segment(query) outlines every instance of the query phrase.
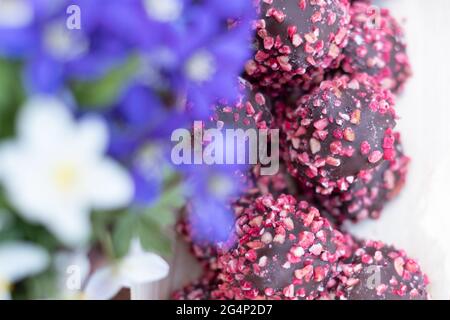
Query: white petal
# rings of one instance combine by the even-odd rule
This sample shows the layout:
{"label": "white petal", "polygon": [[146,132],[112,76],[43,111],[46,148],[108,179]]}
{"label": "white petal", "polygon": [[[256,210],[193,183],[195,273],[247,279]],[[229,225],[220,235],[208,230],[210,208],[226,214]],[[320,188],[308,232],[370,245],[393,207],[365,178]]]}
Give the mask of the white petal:
{"label": "white petal", "polygon": [[120,290],[123,286],[122,285],[123,280],[121,279],[119,274],[117,270],[112,266],[108,266],[97,270],[94,274],[90,277],[86,286],[85,293],[87,299],[92,300],[105,300],[110,299],[116,295]]}
{"label": "white petal", "polygon": [[41,272],[48,266],[49,260],[48,254],[40,247],[26,243],[9,243],[0,245],[0,278],[3,278],[11,282],[15,282],[27,277]]}
{"label": "white petal", "polygon": [[143,248],[142,247],[140,239],[138,237],[134,237],[131,242],[129,251],[128,255],[141,254],[145,252]]}
{"label": "white petal", "polygon": [[90,181],[88,182],[86,187],[89,188],[89,195],[93,208],[101,210],[109,210],[127,206],[131,202],[134,192],[134,186],[130,177],[126,171],[116,163],[108,159],[103,159],[97,166],[93,167],[89,177]]}
{"label": "white petal", "polygon": [[181,15],[183,7],[183,1],[177,0],[163,0],[165,1],[157,0],[144,0],[144,7],[148,15],[152,18],[158,21],[164,22],[168,22],[176,20]]}
{"label": "white petal", "polygon": [[169,270],[169,266],[166,261],[154,253],[143,252],[136,254],[132,254],[125,257],[120,266],[120,271],[123,277],[126,281],[125,285],[130,286],[134,284],[141,284],[160,280],[168,276]]}
{"label": "white petal", "polygon": [[65,105],[59,99],[49,96],[37,96],[32,98],[27,102],[19,116],[18,121],[18,134],[22,143],[32,148],[38,152],[45,152],[48,150],[55,151],[55,147],[62,145],[68,140],[73,133],[74,127],[74,123],[71,114]]}
{"label": "white petal", "polygon": [[15,157],[17,153],[16,148],[17,150],[16,145],[10,142],[7,142],[0,145],[0,178],[3,179],[10,173],[10,169],[16,162],[16,161]]}
{"label": "white petal", "polygon": [[29,0],[16,0],[12,1],[0,1],[0,28],[22,28],[27,26],[32,23],[34,17],[34,13],[32,5]]}
{"label": "white petal", "polygon": [[61,214],[57,215],[53,214],[49,216],[51,218],[44,223],[58,238],[68,246],[80,248],[85,246],[90,234],[91,229],[88,210],[76,208],[71,208],[62,208],[58,210]]}
{"label": "white petal", "polygon": [[80,153],[84,155],[91,156],[96,156],[103,155],[106,150],[108,143],[108,132],[106,124],[99,118],[91,116],[90,117],[86,117],[80,122],[76,131],[76,139],[77,147]]}
{"label": "white petal", "polygon": [[[41,167],[37,164],[38,160],[32,157],[17,147],[11,144],[0,146],[0,178],[5,188],[5,190],[10,201],[18,210],[19,214],[28,221],[40,223],[45,221],[48,217],[49,213],[48,208],[51,207],[55,200],[52,196],[49,190],[49,183],[48,179],[42,179],[43,171]],[[29,158],[36,160],[30,163]]]}

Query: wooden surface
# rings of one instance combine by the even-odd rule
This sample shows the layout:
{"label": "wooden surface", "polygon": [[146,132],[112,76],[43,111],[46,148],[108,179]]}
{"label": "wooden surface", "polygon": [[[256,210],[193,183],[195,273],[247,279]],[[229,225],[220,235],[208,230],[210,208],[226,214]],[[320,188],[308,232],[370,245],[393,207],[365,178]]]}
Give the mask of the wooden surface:
{"label": "wooden surface", "polygon": [[[416,258],[428,275],[432,283],[430,290],[434,299],[450,299],[450,189],[448,184],[450,180],[450,131],[449,126],[450,102],[450,0],[384,0],[376,3],[385,3],[399,20],[405,18],[405,26],[409,47],[409,52],[415,75],[409,82],[403,95],[398,98],[398,112],[401,117],[399,124],[407,154],[413,158],[412,166],[407,185],[401,196],[388,206],[379,221],[369,221],[356,226],[350,226],[351,231],[362,237],[381,240],[406,250],[410,256]],[[193,259],[183,250],[183,244],[179,244],[173,262],[172,275],[162,283],[133,289],[133,299],[151,299],[166,298],[171,290],[198,276],[198,268]]]}

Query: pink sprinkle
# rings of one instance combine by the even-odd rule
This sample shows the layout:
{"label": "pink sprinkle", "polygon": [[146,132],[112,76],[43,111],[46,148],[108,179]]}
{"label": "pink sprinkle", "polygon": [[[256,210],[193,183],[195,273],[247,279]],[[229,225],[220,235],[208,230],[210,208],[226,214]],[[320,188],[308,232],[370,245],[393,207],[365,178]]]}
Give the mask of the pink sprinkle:
{"label": "pink sprinkle", "polygon": [[314,279],[316,282],[320,282],[324,280],[327,273],[327,272],[324,267],[318,266],[314,269]]}
{"label": "pink sprinkle", "polygon": [[[266,99],[265,99],[264,95],[258,92],[257,94],[256,92],[255,98],[255,102],[256,100],[257,104],[261,106],[265,104],[266,103]],[[252,115],[254,113],[253,111]]]}
{"label": "pink sprinkle", "polygon": [[272,37],[265,37],[264,40],[264,48],[267,50],[271,50],[273,48],[274,44],[274,38]]}
{"label": "pink sprinkle", "polygon": [[321,130],[325,129],[328,125],[328,119],[326,118],[322,119],[321,119],[315,122],[314,123],[314,128],[318,129],[316,130]]}
{"label": "pink sprinkle", "polygon": [[284,288],[283,291],[284,296],[288,298],[293,298],[294,296],[294,286],[295,285],[291,284],[289,286]]}
{"label": "pink sprinkle", "polygon": [[341,161],[339,159],[329,156],[328,156],[326,160],[326,163],[331,166],[337,167],[341,165]]}
{"label": "pink sprinkle", "polygon": [[346,140],[351,142],[355,140],[355,134],[353,130],[349,127],[347,127],[344,131],[344,136],[345,140]]}
{"label": "pink sprinkle", "polygon": [[340,129],[335,129],[333,132],[333,136],[337,139],[343,139],[343,131]]}
{"label": "pink sprinkle", "polygon": [[312,246],[311,246],[309,250],[309,252],[310,252],[314,255],[319,256],[321,253],[323,249],[322,245],[320,244],[316,244]]}
{"label": "pink sprinkle", "polygon": [[404,265],[405,263],[403,258],[401,257],[397,257],[394,261],[394,267],[398,275],[403,277],[404,269]]}
{"label": "pink sprinkle", "polygon": [[360,148],[362,156],[363,155],[368,155],[371,149],[371,147],[368,141],[363,141],[361,144]]}
{"label": "pink sprinkle", "polygon": [[406,269],[407,270],[412,273],[415,273],[419,271],[419,267],[417,263],[413,260],[409,259],[406,263],[405,267]]}
{"label": "pink sprinkle", "polygon": [[315,236],[310,232],[304,231],[299,234],[299,240],[298,244],[304,249],[308,248],[313,244]]}
{"label": "pink sprinkle", "polygon": [[342,151],[342,143],[339,141],[333,141],[330,145],[330,152],[335,155],[340,154]]}
{"label": "pink sprinkle", "polygon": [[369,156],[368,161],[373,164],[379,162],[382,158],[383,157],[383,153],[377,150],[377,151],[372,152]]}
{"label": "pink sprinkle", "polygon": [[292,40],[291,40],[294,47],[299,47],[303,42],[303,41],[300,35],[297,33],[292,36]]}
{"label": "pink sprinkle", "polygon": [[297,279],[301,279],[306,278],[304,279],[309,279],[312,277],[313,273],[314,270],[312,265],[309,265],[301,269],[295,270],[294,274]]}

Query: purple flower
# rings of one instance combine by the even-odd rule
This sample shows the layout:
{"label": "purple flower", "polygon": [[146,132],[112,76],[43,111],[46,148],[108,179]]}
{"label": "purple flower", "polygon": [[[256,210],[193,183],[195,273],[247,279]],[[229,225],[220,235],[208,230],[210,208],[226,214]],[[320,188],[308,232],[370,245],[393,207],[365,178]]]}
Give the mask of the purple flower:
{"label": "purple flower", "polygon": [[130,85],[121,99],[104,114],[110,125],[112,140],[109,152],[118,157],[126,156],[132,154],[142,146],[151,141],[159,141],[165,142],[169,141],[172,131],[179,128],[187,127],[190,123],[188,115],[183,111],[177,111],[177,106],[170,102],[170,97],[167,98],[168,101],[163,101],[163,97],[157,93],[150,87],[140,83],[135,83]]}
{"label": "purple flower", "polygon": [[229,206],[226,206],[223,202],[212,199],[200,197],[202,198],[196,198],[191,201],[191,211],[188,218],[191,226],[195,232],[192,233],[194,237],[193,241],[201,243],[206,242],[212,244],[216,244],[220,242],[227,242],[231,240],[230,238],[231,232],[235,222],[235,217],[234,213]]}
{"label": "purple flower", "polygon": [[170,157],[170,136],[173,130],[189,126],[189,118],[185,112],[177,112],[174,105],[167,101],[163,101],[162,96],[157,94],[152,88],[144,84],[136,82],[130,85],[117,104],[111,107],[103,114],[109,124],[111,137],[109,152],[114,158],[118,159],[130,169],[135,182],[135,200],[137,205],[149,205],[157,198],[161,191],[162,171],[162,166],[171,166]]}
{"label": "purple flower", "polygon": [[[150,66],[177,96],[188,100],[193,111],[203,118],[208,114],[209,106],[221,98],[233,98],[237,93],[234,84],[236,76],[240,74],[250,51],[249,45],[250,31],[249,18],[254,11],[247,0],[225,2],[210,0],[201,2],[186,0],[113,0],[103,1],[81,0],[62,0],[57,2],[50,0],[9,0],[1,2],[15,5],[3,5],[2,16],[0,13],[0,55],[25,59],[26,84],[30,91],[51,93],[58,92],[72,79],[87,80],[100,78],[112,69],[123,63],[133,54],[138,54],[151,60]],[[80,9],[80,29],[69,29],[66,24],[69,15],[66,10],[71,5],[77,5]],[[8,13],[16,18],[5,18]],[[229,21],[238,21],[237,25]]]}
{"label": "purple flower", "polygon": [[[2,23],[0,14],[0,55],[16,58],[25,59],[27,84],[30,90],[50,93],[58,91],[71,79],[88,80],[101,77],[108,71],[124,62],[133,52],[141,48],[148,48],[153,44],[158,42],[166,34],[157,29],[145,13],[140,0],[111,0],[107,1],[73,0],[52,1],[48,0],[16,0],[23,5],[8,10],[15,11],[18,16],[21,11],[29,12],[27,19],[22,18],[23,23]],[[66,11],[70,5],[77,5],[80,9],[80,28],[69,29],[66,22],[70,15]],[[14,3],[9,0],[5,2]]]}
{"label": "purple flower", "polygon": [[37,28],[39,20],[45,19],[51,13],[48,9],[50,8],[51,0],[21,0],[13,1],[9,0],[0,2],[0,55],[9,58],[22,58],[27,57],[31,50],[38,46],[40,30]]}
{"label": "purple flower", "polygon": [[236,0],[232,1],[214,0],[208,0],[204,3],[210,10],[214,11],[217,15],[222,17],[226,19],[233,19],[241,21],[243,23],[248,23],[256,17],[256,9],[254,5],[253,6],[254,1],[250,0]]}
{"label": "purple flower", "polygon": [[[139,70],[129,79],[124,80],[123,90],[114,103],[105,107],[101,112],[110,125],[111,140],[108,153],[128,167],[134,178],[136,187],[136,203],[149,204],[157,198],[161,191],[161,174],[158,165],[162,163],[171,165],[167,155],[170,150],[169,137],[174,129],[190,127],[193,120],[204,119],[210,114],[211,106],[220,99],[234,100],[237,96],[236,80],[250,54],[249,41],[251,37],[250,19],[255,15],[250,1],[186,0],[0,0],[0,56],[23,60],[26,87],[31,92],[58,93],[65,90],[72,81],[87,81],[100,79],[133,56],[138,56],[140,63]],[[202,212],[218,213],[216,221],[228,221],[225,212],[214,208],[225,207],[230,197],[237,195],[240,191],[235,174],[237,167],[224,165],[212,166],[203,165],[177,168],[186,176],[193,203]],[[81,16],[81,29],[69,29],[66,23],[69,16],[66,9],[71,5],[79,5]],[[161,157],[154,161],[142,161],[142,154],[150,148],[162,145]]]}
{"label": "purple flower", "polygon": [[163,185],[163,167],[169,165],[167,161],[164,157],[164,153],[163,146],[155,144],[150,144],[143,147],[134,157],[130,166],[135,188],[134,206],[138,206],[147,207],[156,201],[161,194]]}
{"label": "purple flower", "polygon": [[[185,20],[185,28],[177,48],[180,59],[178,68],[179,72],[174,79],[175,86],[187,92],[187,98],[194,112],[203,119],[208,114],[210,105],[214,104],[219,98],[232,99],[236,97],[237,93],[235,82],[236,77],[241,73],[245,62],[249,58],[250,50],[249,42],[250,36],[250,26],[248,18],[232,28],[223,13],[228,11],[226,2],[221,4],[223,11],[218,10],[218,3],[214,1],[206,1],[205,5],[192,8]],[[238,14],[236,8],[231,8],[230,13]],[[237,16],[231,16],[229,18],[240,18]]]}

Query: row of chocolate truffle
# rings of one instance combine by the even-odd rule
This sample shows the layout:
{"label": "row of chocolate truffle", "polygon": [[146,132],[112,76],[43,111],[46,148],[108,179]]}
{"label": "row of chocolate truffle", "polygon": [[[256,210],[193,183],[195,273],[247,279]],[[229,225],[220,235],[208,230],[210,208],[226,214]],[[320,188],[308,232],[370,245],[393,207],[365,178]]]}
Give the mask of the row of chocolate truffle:
{"label": "row of chocolate truffle", "polygon": [[[251,184],[245,195],[230,205],[236,214],[236,224],[228,242],[216,245],[194,241],[196,232],[187,221],[178,226],[192,246],[193,253],[200,259],[207,271],[202,279],[176,293],[175,297],[181,299],[241,299],[245,298],[298,299],[336,298],[341,299],[422,299],[427,298],[426,288],[427,280],[414,261],[407,258],[403,252],[376,242],[361,243],[335,229],[346,219],[359,220],[368,216],[376,218],[387,200],[393,197],[403,185],[409,160],[403,153],[398,134],[393,132],[396,118],[393,95],[386,89],[398,91],[410,74],[402,30],[386,9],[377,13],[375,22],[373,8],[366,3],[354,2],[350,8],[346,0],[333,1],[261,0],[257,6],[261,17],[256,23],[255,58],[247,65],[245,77],[257,87],[272,96],[282,96],[275,103],[276,124],[282,131],[282,152],[290,173],[298,179],[296,183],[288,182],[283,172],[274,177],[251,176]],[[266,128],[271,126],[269,100],[246,83],[247,90],[236,105],[218,104],[211,123],[239,128]],[[379,282],[369,286],[364,266],[379,268]],[[297,93],[299,98],[289,101],[286,97],[289,91]],[[302,190],[301,195],[291,187],[297,183]]]}
{"label": "row of chocolate truffle", "polygon": [[276,198],[269,194],[255,199],[242,209],[237,217],[234,233],[236,241],[233,247],[217,255],[217,269],[213,271],[209,269],[201,280],[175,293],[174,297],[178,299],[409,299],[428,299],[426,288],[428,281],[415,261],[407,257],[404,252],[378,242],[370,241],[360,242],[334,228],[330,222],[320,214],[319,210],[304,201],[298,201],[292,196],[283,194]]}
{"label": "row of chocolate truffle", "polygon": [[349,73],[367,73],[371,75],[386,88],[398,93],[412,73],[406,51],[406,45],[403,31],[399,24],[390,14],[388,10],[372,6],[370,1],[352,1],[351,5],[345,0],[312,1],[308,0],[257,0],[257,9],[260,17],[254,24],[256,35],[254,45],[255,51],[254,58],[247,63],[245,76],[252,82],[263,88],[272,96],[284,95],[286,88],[299,87],[307,90],[324,79],[329,69],[336,69]]}

